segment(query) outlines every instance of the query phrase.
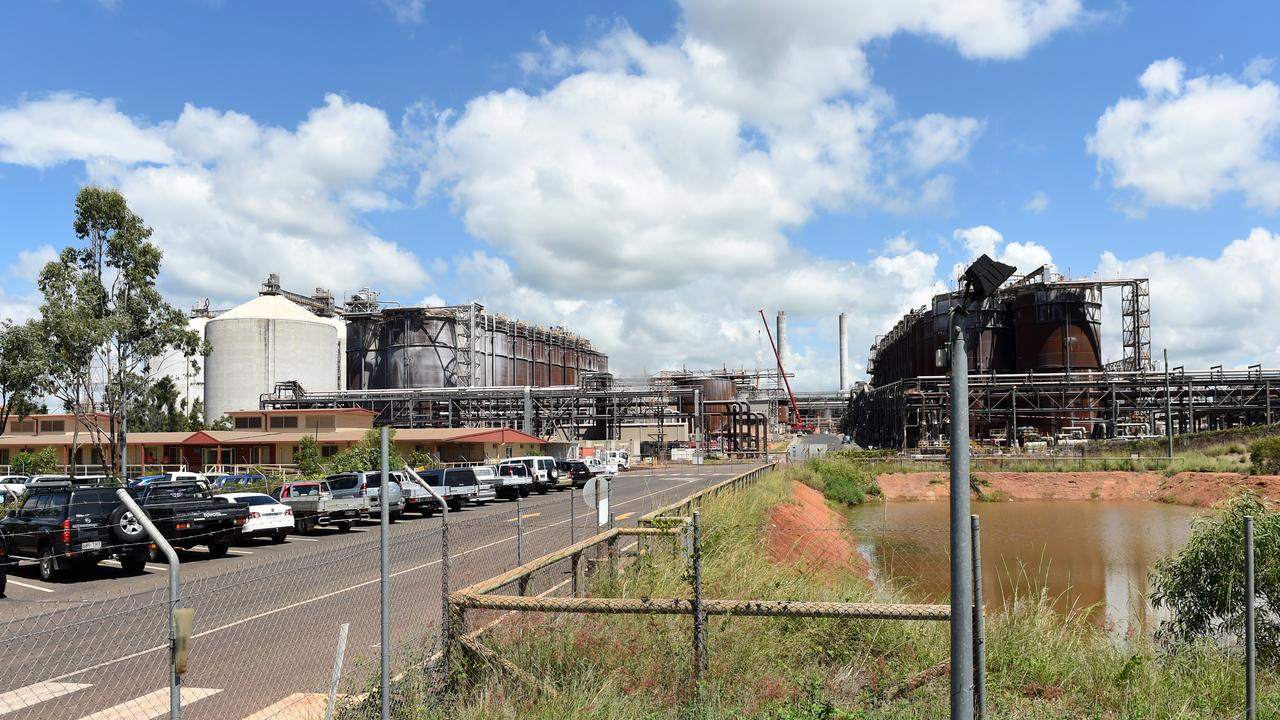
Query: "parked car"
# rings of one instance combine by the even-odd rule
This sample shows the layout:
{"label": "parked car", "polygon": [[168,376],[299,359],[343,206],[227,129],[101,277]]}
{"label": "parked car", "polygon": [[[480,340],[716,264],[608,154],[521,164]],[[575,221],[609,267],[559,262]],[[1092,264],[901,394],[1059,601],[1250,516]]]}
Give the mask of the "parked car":
{"label": "parked car", "polygon": [[518,497],[527,497],[531,491],[533,482],[523,464],[512,464],[506,466],[507,473],[499,473],[498,468],[487,466],[476,466],[471,468],[480,483],[493,485],[497,497],[514,501]]}
{"label": "parked car", "polygon": [[601,459],[607,464],[611,464],[615,466],[617,471],[626,471],[630,469],[630,454],[629,450],[605,450]]}
{"label": "parked car", "polygon": [[139,491],[156,482],[195,482],[207,490],[215,487],[204,474],[187,471],[172,471],[165,473],[141,477],[128,482],[127,486],[132,490]]}
{"label": "parked car", "polygon": [[267,481],[267,477],[257,473],[247,473],[236,475],[225,475],[219,478],[215,481],[210,481],[212,487],[222,487],[251,486],[265,484]]}
{"label": "parked car", "polygon": [[598,458],[592,457],[582,458],[582,462],[592,471],[593,475],[600,476],[611,477],[617,473],[616,466],[611,467]]}
{"label": "parked car", "polygon": [[303,534],[311,532],[315,527],[333,525],[343,532],[350,531],[352,524],[367,515],[367,499],[363,497],[351,497],[335,498],[328,483],[323,481],[303,481],[286,483],[274,490],[270,496],[293,510],[294,529]]}
{"label": "parked car", "polygon": [[[379,488],[381,484],[381,471],[365,471],[333,474],[324,479],[329,483],[334,498],[355,497],[367,499],[367,510],[370,517],[381,517]],[[395,523],[403,513],[405,508],[403,493],[399,484],[393,480],[388,483],[388,523]]]}
{"label": "parked car", "polygon": [[492,484],[479,482],[473,469],[469,467],[436,469],[423,469],[416,474],[444,496],[450,510],[456,512],[462,510],[467,500],[481,504],[497,497]]}
{"label": "parked car", "polygon": [[25,491],[27,482],[29,482],[31,478],[25,475],[0,475],[0,500],[11,501],[17,501]]}
{"label": "parked car", "polygon": [[573,460],[569,461],[564,461],[565,467],[563,471],[566,477],[570,477],[573,487],[578,488],[584,487],[589,480],[596,475],[592,470],[585,462],[578,460]]}
{"label": "parked car", "polygon": [[284,542],[294,527],[293,509],[267,494],[252,492],[237,492],[213,496],[217,499],[227,502],[246,506],[249,511],[249,518],[240,530],[240,538],[268,536],[276,543]]}
{"label": "parked car", "polygon": [[411,475],[402,471],[395,471],[390,474],[393,480],[400,485],[405,505],[405,512],[417,512],[423,517],[430,517],[440,508],[440,504],[426,487]]}
{"label": "parked car", "polygon": [[540,494],[544,494],[550,489],[562,490],[571,485],[567,480],[561,482],[560,473],[556,466],[556,459],[550,456],[523,456],[506,459],[501,464],[518,462],[523,464],[529,469],[535,488]]}
{"label": "parked car", "polygon": [[206,486],[198,481],[166,481],[155,481],[140,490],[130,491],[163,536],[176,548],[189,549],[197,545],[206,544],[210,557],[225,557],[231,544],[237,537],[241,528],[249,520],[249,510],[243,507],[233,506],[214,498]]}
{"label": "parked car", "polygon": [[29,482],[20,506],[0,520],[0,539],[9,562],[32,561],[39,563],[39,573],[42,580],[53,581],[71,567],[87,567],[109,558],[117,558],[126,573],[142,573],[149,554],[149,542],[142,526],[119,500],[113,487],[72,485],[68,479]]}

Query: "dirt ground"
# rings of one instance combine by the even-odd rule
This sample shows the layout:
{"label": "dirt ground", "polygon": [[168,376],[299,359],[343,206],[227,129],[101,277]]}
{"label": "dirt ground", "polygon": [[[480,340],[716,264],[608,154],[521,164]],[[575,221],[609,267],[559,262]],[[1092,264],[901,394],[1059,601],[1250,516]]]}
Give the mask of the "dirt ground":
{"label": "dirt ground", "polygon": [[801,483],[793,482],[793,492],[796,500],[795,504],[782,503],[774,507],[771,512],[768,540],[769,558],[778,563],[802,564],[822,572],[844,570],[861,577],[868,577],[869,569],[864,558],[858,553],[847,535],[845,518],[829,507],[820,492]]}
{"label": "dirt ground", "polygon": [[[993,499],[1014,501],[1052,499],[1077,500],[1139,500],[1168,502],[1192,506],[1208,506],[1242,489],[1251,489],[1272,500],[1280,500],[1280,476],[1249,476],[1236,473],[1180,473],[1168,478],[1159,473],[1145,472],[998,472],[975,474],[986,483],[982,491]],[[881,475],[876,479],[888,500],[937,500],[949,497],[947,473],[927,472]]]}

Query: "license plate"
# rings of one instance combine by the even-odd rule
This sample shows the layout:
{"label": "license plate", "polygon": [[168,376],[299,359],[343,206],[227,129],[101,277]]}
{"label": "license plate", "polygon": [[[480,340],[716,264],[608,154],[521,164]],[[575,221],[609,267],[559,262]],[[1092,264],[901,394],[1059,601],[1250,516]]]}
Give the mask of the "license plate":
{"label": "license plate", "polygon": [[102,548],[102,541],[93,541],[91,542],[86,542],[81,545],[81,550],[89,551],[90,550],[98,550]]}

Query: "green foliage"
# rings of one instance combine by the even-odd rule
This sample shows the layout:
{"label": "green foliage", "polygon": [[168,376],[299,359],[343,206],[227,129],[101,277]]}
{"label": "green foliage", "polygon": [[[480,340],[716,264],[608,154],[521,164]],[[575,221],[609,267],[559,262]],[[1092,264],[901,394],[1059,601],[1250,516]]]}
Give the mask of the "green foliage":
{"label": "green foliage", "polygon": [[36,451],[22,451],[15,454],[12,459],[11,466],[13,472],[28,476],[57,473],[63,469],[60,460],[54,449],[47,447]]}
{"label": "green foliage", "polygon": [[1271,437],[1252,442],[1249,447],[1249,456],[1254,474],[1265,474],[1269,475],[1280,474],[1280,437]]}
{"label": "green foliage", "polygon": [[1154,607],[1171,609],[1171,617],[1161,625],[1160,637],[1181,642],[1242,634],[1245,617],[1245,596],[1243,518],[1252,515],[1255,526],[1255,570],[1257,645],[1259,657],[1272,663],[1280,663],[1280,559],[1280,516],[1268,502],[1251,492],[1243,492],[1219,505],[1215,515],[1195,519],[1189,541],[1179,553],[1158,562],[1151,576],[1154,589],[1151,598]]}
{"label": "green foliage", "polygon": [[43,393],[47,378],[47,361],[41,349],[42,343],[38,326],[30,322],[19,326],[5,319],[0,324],[0,436],[4,433],[10,416],[24,417],[37,409],[33,407]]}
{"label": "green foliage", "polygon": [[810,472],[803,481],[821,491],[828,500],[846,505],[855,506],[866,502],[868,496],[879,496],[881,491],[875,481],[880,465],[874,462],[858,461],[837,455],[824,458],[816,458],[805,463]]}
{"label": "green foliage", "polygon": [[300,441],[294,460],[299,470],[304,476],[313,477],[320,475],[322,471],[322,454],[319,444],[313,436],[307,434]]}
{"label": "green foliage", "polygon": [[897,451],[893,449],[842,449],[829,454],[834,457],[842,457],[854,459],[887,459],[896,457]]}
{"label": "green foliage", "polygon": [[225,415],[220,418],[212,422],[207,429],[214,431],[226,431],[234,429],[234,421],[229,415]]}
{"label": "green foliage", "polygon": [[[342,472],[358,472],[375,470],[381,468],[380,428],[373,428],[366,432],[361,440],[330,458],[325,464],[324,471],[327,474]],[[394,448],[395,428],[390,428],[388,441],[390,446],[389,468],[395,470],[400,469],[405,463],[404,459]]]}
{"label": "green foliage", "polygon": [[414,450],[410,455],[408,459],[408,464],[415,469],[433,469],[441,466],[434,455],[418,450]]}

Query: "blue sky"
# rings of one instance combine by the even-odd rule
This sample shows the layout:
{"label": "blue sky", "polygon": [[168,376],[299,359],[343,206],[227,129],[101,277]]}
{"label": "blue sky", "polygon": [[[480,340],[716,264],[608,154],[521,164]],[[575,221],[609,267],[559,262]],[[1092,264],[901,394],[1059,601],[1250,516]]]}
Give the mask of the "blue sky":
{"label": "blue sky", "polygon": [[1050,259],[1061,272],[1152,275],[1154,340],[1186,364],[1280,364],[1280,326],[1268,306],[1280,252],[1279,77],[1272,63],[1278,12],[1272,3],[1102,3],[1068,0],[878,3],[749,1],[494,3],[393,2],[288,3],[59,0],[4,4],[0,14],[0,164],[0,315],[24,317],[38,304],[30,279],[51,250],[69,244],[73,193],[87,181],[120,186],[153,228],[170,261],[162,287],[181,306],[204,296],[223,306],[246,299],[273,269],[294,289],[326,285],[340,295],[368,284],[403,302],[479,299],[501,313],[575,328],[604,348],[624,375],[673,366],[769,364],[755,309],[785,307],[793,317],[793,360],[800,387],[831,387],[835,381],[835,315],[850,312],[856,377],[873,337],[944,284],[955,266],[982,250],[1027,264]]}

